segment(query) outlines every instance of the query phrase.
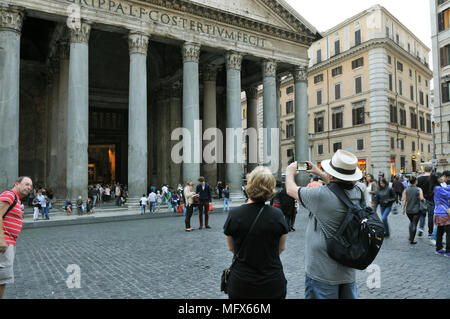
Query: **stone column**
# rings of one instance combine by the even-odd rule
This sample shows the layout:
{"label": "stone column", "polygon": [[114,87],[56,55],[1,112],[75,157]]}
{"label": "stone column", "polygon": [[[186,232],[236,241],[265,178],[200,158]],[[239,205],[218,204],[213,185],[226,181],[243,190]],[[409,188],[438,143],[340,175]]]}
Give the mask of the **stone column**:
{"label": "stone column", "polygon": [[[216,85],[217,71],[213,66],[208,66],[204,72],[204,94],[203,117],[203,132],[210,128],[217,128],[217,122],[216,118],[217,116],[216,89]],[[217,163],[216,162],[212,163],[203,163],[203,173],[205,177],[209,184],[213,187],[217,184],[218,180],[217,169]],[[203,149],[208,145],[215,144],[216,156],[217,156],[218,147],[217,140],[207,140],[203,142]],[[208,160],[206,157],[204,161]]]}
{"label": "stone column", "polygon": [[282,134],[281,131],[281,110],[280,105],[281,93],[280,88],[281,90],[281,77],[277,77],[276,80],[276,100],[277,122],[277,128],[279,129],[278,140],[278,169],[275,178],[280,181],[282,180],[282,166],[281,143]]}
{"label": "stone column", "polygon": [[58,136],[57,149],[58,159],[56,163],[56,188],[55,195],[57,199],[64,200],[67,196],[67,136],[68,114],[68,93],[70,50],[69,43],[65,42],[60,44],[59,51],[59,78],[58,91],[59,95],[58,100],[59,105],[57,117]]}
{"label": "stone column", "polygon": [[149,36],[146,34],[135,32],[130,32],[129,37],[130,68],[129,81],[129,125],[128,148],[128,185],[129,197],[134,198],[138,198],[147,193],[147,175],[148,168],[147,166],[148,148],[147,139],[147,55]]}
{"label": "stone column", "polygon": [[77,26],[73,26],[70,30],[70,52],[69,73],[68,96],[68,112],[67,135],[67,197],[75,201],[78,196],[82,196],[84,202],[87,198],[88,184],[88,154],[89,86],[89,74],[88,70],[89,62],[89,49],[88,45],[91,27],[89,23],[82,22]]}
{"label": "stone column", "polygon": [[[239,53],[230,51],[226,53],[226,67],[227,71],[226,78],[227,83],[226,92],[227,131],[231,130],[242,129],[241,110],[241,69],[243,56]],[[242,156],[242,133],[237,136],[227,135],[226,142],[226,175],[227,183],[230,187],[230,191],[233,197],[242,197],[242,175],[243,171]]]}
{"label": "stone column", "polygon": [[196,121],[199,121],[200,110],[199,103],[199,69],[200,45],[192,42],[186,42],[183,46],[182,50],[183,62],[183,128],[190,132],[190,140],[183,139],[183,154],[190,153],[183,162],[183,184],[189,180],[195,183],[198,179],[200,175],[200,164],[202,156],[201,151],[201,143],[200,139],[201,127],[199,132],[195,127]]}
{"label": "stone column", "polygon": [[46,117],[47,123],[47,147],[48,153],[46,167],[47,167],[46,176],[47,174],[46,185],[55,191],[57,180],[57,163],[59,159],[58,154],[58,145],[59,125],[58,121],[59,103],[59,60],[56,58],[52,58],[49,63],[47,78],[48,102],[48,112]]}
{"label": "stone column", "polygon": [[[172,86],[170,94],[169,106],[170,110],[170,131],[168,136],[169,140],[170,149],[165,151],[167,152],[169,157],[171,156],[171,151],[178,142],[176,141],[171,141],[171,133],[176,129],[182,127],[182,121],[181,114],[182,116],[181,95],[181,85],[178,83]],[[170,178],[168,182],[172,185],[176,185],[179,183],[183,183],[182,179],[181,170],[182,165],[175,163],[170,157],[169,160],[169,166]]]}
{"label": "stone column", "polygon": [[[302,66],[297,66],[292,72],[295,84],[295,161],[302,162],[309,160],[309,145],[308,122],[307,88],[307,68]],[[308,183],[308,175],[303,173],[298,175],[296,181],[299,186],[306,186]]]}
{"label": "stone column", "polygon": [[[255,169],[258,165],[258,147],[259,143],[258,138],[258,103],[257,99],[258,93],[258,89],[256,85],[252,87],[246,88],[247,110],[247,130],[255,129],[257,136],[256,135],[257,141],[255,145],[247,145],[247,153],[249,154],[248,159],[249,157],[248,166],[248,173]],[[252,154],[253,151],[256,154]]]}
{"label": "stone column", "polygon": [[277,95],[276,76],[277,62],[268,60],[263,62],[262,66],[263,82],[263,128],[265,129],[264,136],[264,141],[265,145],[264,150],[264,165],[270,167],[274,176],[279,170],[279,166],[278,159],[279,140],[278,136],[274,141],[272,135],[272,129],[279,129],[279,122],[277,122]]}
{"label": "stone column", "polygon": [[12,189],[19,174],[19,98],[20,92],[19,88],[20,76],[20,46],[21,32],[24,16],[22,11],[17,8],[12,6],[0,5],[0,109],[0,116],[2,124],[0,126],[0,189]]}

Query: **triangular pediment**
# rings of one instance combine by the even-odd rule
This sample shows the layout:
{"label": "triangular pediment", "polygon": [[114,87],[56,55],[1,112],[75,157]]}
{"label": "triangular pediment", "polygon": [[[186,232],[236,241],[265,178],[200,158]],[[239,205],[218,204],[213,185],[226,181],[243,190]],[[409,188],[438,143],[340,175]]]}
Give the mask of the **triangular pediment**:
{"label": "triangular pediment", "polygon": [[303,32],[308,31],[312,34],[318,34],[317,30],[311,25],[283,0],[225,0],[190,0],[188,1],[199,5],[220,10],[235,15],[241,16],[254,21],[292,32]]}

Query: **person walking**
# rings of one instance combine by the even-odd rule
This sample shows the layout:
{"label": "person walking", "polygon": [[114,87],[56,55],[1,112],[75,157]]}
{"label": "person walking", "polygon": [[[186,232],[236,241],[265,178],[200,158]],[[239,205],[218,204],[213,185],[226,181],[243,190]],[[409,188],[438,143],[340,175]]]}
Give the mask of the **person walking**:
{"label": "person walking", "polygon": [[198,180],[199,183],[196,188],[196,192],[199,196],[199,201],[198,205],[199,213],[199,229],[203,229],[203,212],[205,215],[205,227],[206,229],[210,229],[209,222],[209,203],[212,202],[211,188],[209,184],[205,181],[204,177],[200,177]]}
{"label": "person walking", "polygon": [[403,198],[402,214],[406,214],[410,221],[409,230],[409,240],[411,245],[417,244],[417,241],[414,240],[416,235],[418,222],[421,214],[420,209],[420,202],[425,200],[423,194],[422,189],[417,187],[417,181],[416,177],[412,176],[410,178],[410,184],[408,188],[403,191],[402,199]]}
{"label": "person walking", "polygon": [[375,209],[379,204],[381,211],[381,215],[385,228],[385,233],[384,237],[386,238],[390,236],[390,231],[388,221],[388,217],[391,211],[393,203],[396,201],[396,196],[392,188],[388,184],[384,177],[379,180],[378,187],[374,201],[374,205]]}
{"label": "person walking", "polygon": [[158,213],[160,211],[160,207],[163,201],[163,196],[161,195],[159,190],[158,189],[156,196],[157,200],[156,201],[157,205],[157,209]]}
{"label": "person walking", "polygon": [[324,172],[311,162],[307,162],[310,168],[306,173],[318,175],[327,185],[326,187],[318,187],[310,188],[297,186],[294,177],[300,173],[297,169],[297,162],[292,163],[286,170],[286,186],[287,194],[292,197],[310,213],[305,238],[305,262],[306,266],[305,299],[357,299],[356,270],[341,264],[333,259],[328,255],[326,239],[333,237],[342,223],[348,211],[347,207],[334,193],[331,189],[331,184],[336,184],[332,187],[338,187],[344,191],[354,205],[359,205],[365,200],[362,190],[353,184],[362,178],[362,173],[358,167],[358,159],[354,154],[339,149],[332,158],[321,162]]}
{"label": "person walking", "polygon": [[146,207],[148,200],[148,199],[144,193],[141,198],[139,203],[140,205],[140,207],[141,215],[145,214]]}
{"label": "person walking", "polygon": [[24,206],[21,201],[22,199],[26,199],[33,187],[33,183],[30,177],[19,177],[16,181],[13,188],[0,194],[0,299],[2,299],[5,291],[6,285],[14,283],[14,268],[13,270],[16,248],[16,243],[23,226],[23,220]]}
{"label": "person walking", "polygon": [[399,175],[396,175],[393,181],[392,186],[393,189],[396,196],[396,200],[393,206],[394,213],[397,214],[397,212],[401,204],[402,200],[403,192],[405,189],[405,188],[401,180]]}
{"label": "person walking", "polygon": [[[377,190],[378,189],[377,184],[374,179],[373,175],[369,174],[367,174],[366,177],[366,184],[367,190],[370,196],[369,200],[371,201],[369,202],[373,202],[374,196],[376,194]],[[376,210],[376,207],[375,208]]]}
{"label": "person walking", "polygon": [[156,207],[157,196],[153,190],[151,190],[150,194],[148,196],[148,200],[150,213],[155,213]]}
{"label": "person walking", "polygon": [[193,212],[194,197],[199,196],[194,192],[193,191],[194,187],[194,183],[190,181],[188,181],[184,189],[185,206],[186,210],[185,221],[185,231],[189,232],[194,230],[191,226],[191,219]]}
{"label": "person walking", "polygon": [[[286,248],[286,241],[288,230],[286,222],[280,210],[274,207],[266,206],[265,202],[275,197],[275,178],[267,167],[258,166],[247,177],[246,193],[250,196],[248,202],[231,210],[224,225],[224,233],[226,237],[228,248],[234,255],[236,259],[231,269],[228,284],[228,295],[230,299],[245,299],[249,298],[260,299],[285,299],[287,282],[284,273],[280,255]],[[253,229],[249,232],[253,224]]]}
{"label": "person walking", "polygon": [[[436,240],[436,254],[442,254],[447,257],[450,257],[450,218],[449,214],[450,202],[450,187],[442,187],[441,184],[444,180],[442,173],[434,173],[430,175],[430,190],[433,196],[435,204],[434,217],[434,222],[437,227]],[[443,249],[443,238],[445,232],[446,238],[446,247],[447,248]]]}
{"label": "person walking", "polygon": [[433,169],[431,166],[426,166],[424,170],[424,174],[418,178],[418,187],[422,189],[427,206],[427,214],[425,215],[421,214],[419,222],[419,232],[418,236],[421,237],[425,227],[425,218],[428,218],[427,224],[428,232],[428,237],[432,244],[435,244],[436,238],[437,227],[435,227],[434,222],[434,215],[435,205],[433,196],[432,191],[430,185],[430,177],[432,173]]}
{"label": "person walking", "polygon": [[230,211],[230,192],[229,185],[226,185],[222,192],[224,200],[224,211]]}

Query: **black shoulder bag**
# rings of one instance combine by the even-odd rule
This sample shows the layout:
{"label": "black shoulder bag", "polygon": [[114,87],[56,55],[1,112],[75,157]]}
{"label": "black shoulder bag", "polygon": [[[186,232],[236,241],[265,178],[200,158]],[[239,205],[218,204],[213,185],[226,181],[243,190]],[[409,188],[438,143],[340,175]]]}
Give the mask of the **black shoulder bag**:
{"label": "black shoulder bag", "polygon": [[18,201],[17,197],[18,196],[14,195],[14,200],[12,204],[10,205],[8,209],[3,216],[3,220],[9,212],[14,208]]}
{"label": "black shoulder bag", "polygon": [[246,243],[249,236],[261,214],[266,206],[264,205],[260,210],[252,225],[251,225],[250,229],[245,238],[238,252],[234,255],[232,263],[230,267],[226,269],[222,272],[221,281],[221,291],[223,291],[226,295],[228,292],[228,288],[229,276],[232,268],[236,262],[239,257],[239,254],[242,250]]}

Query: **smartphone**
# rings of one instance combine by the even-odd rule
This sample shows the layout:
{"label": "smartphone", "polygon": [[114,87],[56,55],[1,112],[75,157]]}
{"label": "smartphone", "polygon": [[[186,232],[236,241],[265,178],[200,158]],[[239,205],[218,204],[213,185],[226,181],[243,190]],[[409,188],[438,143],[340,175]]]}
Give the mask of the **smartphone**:
{"label": "smartphone", "polygon": [[310,169],[309,164],[305,162],[300,162],[299,161],[297,170],[300,171],[306,171]]}

